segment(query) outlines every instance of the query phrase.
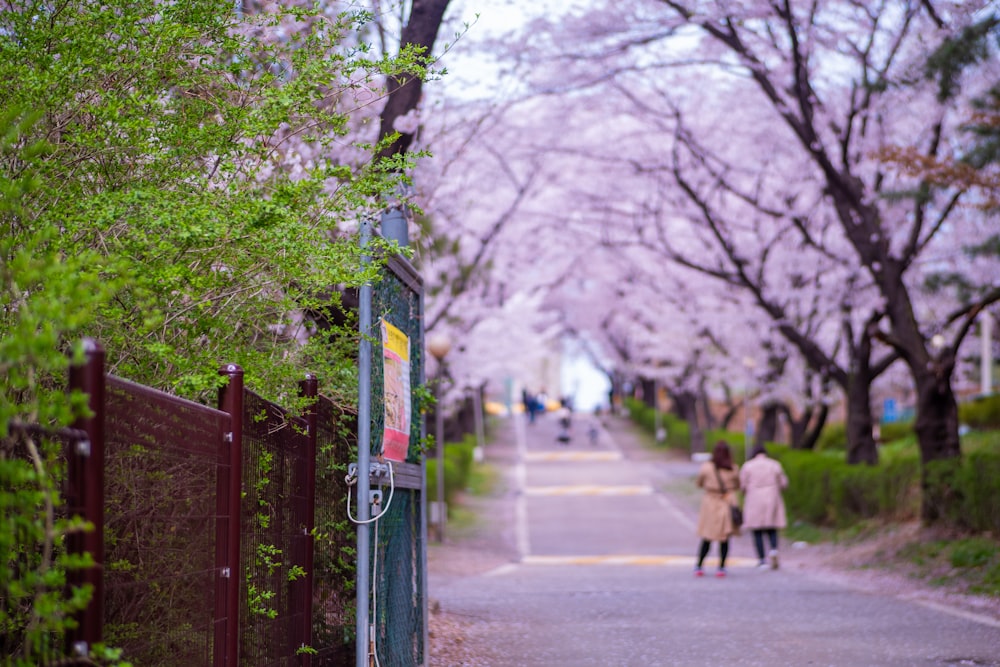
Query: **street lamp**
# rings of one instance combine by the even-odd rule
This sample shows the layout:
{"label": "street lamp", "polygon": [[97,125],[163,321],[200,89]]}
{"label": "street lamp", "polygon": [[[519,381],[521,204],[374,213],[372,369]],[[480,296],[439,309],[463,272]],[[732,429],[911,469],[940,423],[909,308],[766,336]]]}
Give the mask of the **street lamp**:
{"label": "street lamp", "polygon": [[749,397],[752,374],[756,366],[756,362],[754,358],[747,356],[743,358],[742,362],[747,371],[747,383],[745,387],[744,394],[744,461],[749,460],[751,451],[750,442],[751,433],[750,432],[750,412]]}
{"label": "street lamp", "polygon": [[444,542],[444,526],[446,514],[444,496],[444,461],[443,414],[441,398],[441,384],[443,377],[443,361],[451,348],[451,341],[445,334],[438,334],[431,337],[427,343],[427,348],[430,353],[437,361],[435,392],[436,403],[435,408],[436,426],[435,430],[436,448],[437,513],[436,532],[438,542]]}

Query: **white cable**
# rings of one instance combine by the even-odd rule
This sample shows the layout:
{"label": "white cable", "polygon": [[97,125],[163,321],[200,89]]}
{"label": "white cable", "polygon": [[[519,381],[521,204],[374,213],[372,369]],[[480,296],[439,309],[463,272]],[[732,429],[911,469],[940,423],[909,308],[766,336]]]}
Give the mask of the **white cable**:
{"label": "white cable", "polygon": [[375,662],[375,667],[380,667],[377,651],[376,634],[374,630],[377,620],[377,580],[378,552],[379,548],[378,539],[379,526],[378,521],[388,510],[394,497],[394,474],[391,462],[385,462],[388,468],[390,480],[390,495],[384,508],[376,515],[366,520],[355,519],[351,513],[351,489],[357,479],[352,480],[349,474],[345,480],[348,484],[347,512],[350,520],[358,525],[375,524],[374,543],[374,554],[371,578],[371,596],[372,602],[371,619],[368,630],[370,650]]}
{"label": "white cable", "polygon": [[375,552],[373,560],[371,583],[372,590],[371,595],[372,600],[371,621],[369,627],[371,651],[374,658],[375,667],[380,667],[377,650],[377,645],[375,628],[377,623],[377,588],[376,590],[377,578],[378,553],[379,549],[378,540],[379,527],[377,521],[375,525],[374,542]]}
{"label": "white cable", "polygon": [[370,524],[378,520],[389,508],[393,499],[394,493],[394,475],[391,462],[387,462],[390,479],[390,496],[384,508],[375,516],[367,520],[361,520],[354,518],[351,512],[351,491],[352,483],[348,482],[347,512],[350,520],[354,523],[360,525]]}

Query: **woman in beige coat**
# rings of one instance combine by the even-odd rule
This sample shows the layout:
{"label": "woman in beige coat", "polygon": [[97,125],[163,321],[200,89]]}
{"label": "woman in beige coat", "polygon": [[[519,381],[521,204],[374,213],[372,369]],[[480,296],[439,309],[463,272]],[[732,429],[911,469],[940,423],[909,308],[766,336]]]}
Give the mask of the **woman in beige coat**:
{"label": "woman in beige coat", "polygon": [[[752,452],[752,456],[744,465],[740,473],[740,483],[745,495],[744,504],[744,527],[752,530],[755,547],[759,560],[759,568],[778,569],[778,550],[777,531],[787,526],[786,511],[781,492],[788,486],[788,479],[780,463],[768,457],[763,446],[757,445]],[[767,536],[770,548],[768,555],[770,566],[765,560],[763,537]]]}
{"label": "woman in beige coat", "polygon": [[730,507],[734,500],[733,492],[739,488],[738,467],[733,464],[730,447],[723,441],[718,441],[714,448],[711,461],[707,461],[700,467],[695,481],[697,486],[704,490],[700,507],[697,531],[701,540],[695,572],[695,576],[700,577],[704,574],[703,563],[710,549],[711,541],[719,542],[719,567],[716,573],[717,578],[726,576],[725,563],[728,553],[729,537],[737,532],[732,520]]}

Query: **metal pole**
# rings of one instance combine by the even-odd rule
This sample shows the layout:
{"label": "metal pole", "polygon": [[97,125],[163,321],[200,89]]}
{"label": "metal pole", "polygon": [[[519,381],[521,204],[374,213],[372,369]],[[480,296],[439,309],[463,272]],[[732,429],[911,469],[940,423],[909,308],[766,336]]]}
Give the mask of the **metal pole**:
{"label": "metal pole", "polygon": [[984,396],[991,394],[992,390],[992,378],[993,362],[992,353],[993,317],[991,313],[983,310],[981,318],[981,343],[982,347],[981,352],[981,394]]}
{"label": "metal pole", "polygon": [[659,400],[658,402],[659,393],[658,380],[653,380],[653,398],[654,420],[654,438],[656,443],[661,443],[664,439],[664,435],[662,427],[662,418],[659,407]]}
{"label": "metal pole", "polygon": [[436,404],[435,408],[436,426],[435,436],[437,445],[436,455],[437,507],[438,511],[436,529],[437,541],[443,543],[445,530],[444,526],[446,518],[444,483],[445,478],[444,471],[444,454],[443,417],[441,384],[442,380],[441,362],[439,359],[437,374],[437,380],[435,384]]}
{"label": "metal pole", "polygon": [[750,438],[750,427],[751,423],[749,394],[753,378],[753,371],[757,365],[753,357],[745,356],[742,361],[744,367],[746,371],[746,384],[744,390],[744,461],[749,461],[751,451]]}
{"label": "metal pole", "polygon": [[[422,664],[429,665],[430,651],[429,617],[430,611],[428,578],[427,547],[429,542],[428,505],[427,491],[428,487],[427,472],[427,456],[420,456],[421,473],[420,506],[420,547],[418,551],[420,559],[420,591],[422,607],[422,645],[423,649]],[[424,320],[425,307],[424,290],[419,290],[419,347],[420,351],[419,378],[419,386],[425,386],[426,380],[427,354],[426,355]],[[421,414],[420,426],[421,441],[425,441],[427,434],[427,421]]]}
{"label": "metal pole", "polygon": [[[372,350],[370,337],[372,324],[372,287],[367,282],[359,288],[359,326],[360,336],[358,393],[358,447],[357,516],[359,521],[364,522],[370,518],[369,497],[370,483],[371,411],[371,384]],[[370,527],[365,523],[360,523],[357,527],[356,619],[356,667],[366,667],[369,663],[369,648],[373,633],[369,627],[370,547]],[[362,220],[360,226],[360,243],[363,251],[362,260],[364,267],[371,263],[367,248],[372,236],[371,223],[367,220]]]}
{"label": "metal pole", "polygon": [[237,364],[226,364],[219,369],[219,374],[228,378],[228,383],[219,390],[219,409],[230,414],[230,441],[228,503],[228,537],[226,558],[228,570],[226,581],[226,614],[225,665],[233,667],[239,664],[240,585],[242,569],[240,560],[241,556],[242,447],[244,400],[244,370]]}
{"label": "metal pole", "polygon": [[744,461],[749,460],[750,450],[749,409],[749,386],[745,389],[744,396]]}
{"label": "metal pole", "polygon": [[93,524],[93,530],[70,533],[67,539],[69,552],[80,555],[90,553],[94,566],[81,571],[71,571],[67,577],[71,586],[80,587],[89,584],[93,587],[91,598],[86,609],[76,615],[78,626],[67,634],[68,648],[77,657],[86,657],[93,646],[102,641],[104,616],[104,535],[105,393],[105,351],[99,343],[89,338],[82,341],[86,357],[83,366],[71,366],[69,374],[69,388],[87,394],[87,405],[93,416],[76,418],[73,428],[86,432],[88,439],[73,442],[68,457],[69,514],[77,514]]}
{"label": "metal pole", "polygon": [[481,392],[481,388],[475,387],[473,390],[473,400],[475,415],[474,413],[478,452],[477,457],[477,462],[481,462],[485,454],[485,436],[484,417]]}

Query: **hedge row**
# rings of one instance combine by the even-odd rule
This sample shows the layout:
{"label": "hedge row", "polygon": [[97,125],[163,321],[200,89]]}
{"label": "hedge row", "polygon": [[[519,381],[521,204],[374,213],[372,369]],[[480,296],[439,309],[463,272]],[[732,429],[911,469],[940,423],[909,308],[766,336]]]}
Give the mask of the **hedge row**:
{"label": "hedge row", "polygon": [[790,515],[796,519],[819,525],[847,526],[860,519],[879,517],[900,520],[914,518],[920,514],[920,462],[917,456],[900,456],[883,462],[876,466],[848,465],[840,454],[835,458],[815,452],[791,449],[785,446],[768,444],[768,453],[781,462],[790,480],[789,486],[784,495]]}
{"label": "hedge row", "polygon": [[[663,444],[666,448],[687,450],[690,446],[690,432],[688,424],[674,415],[667,413],[660,413],[660,426],[664,429],[666,437]],[[656,415],[654,410],[636,398],[625,398],[623,404],[633,421],[654,437],[656,432]]]}
{"label": "hedge row", "polygon": [[[468,486],[473,465],[476,440],[474,435],[467,435],[461,443],[446,443],[444,455],[444,491],[446,505],[451,509],[454,505],[453,500],[457,492],[463,490]],[[437,460],[433,455],[429,455],[426,461],[427,489],[427,501],[437,501]]]}
{"label": "hedge row", "polygon": [[[963,454],[961,459],[930,464],[927,471],[927,488],[921,491],[921,465],[918,451],[911,447],[891,448],[892,455],[884,455],[877,466],[848,465],[841,451],[805,451],[770,443],[768,453],[781,462],[791,481],[784,498],[792,519],[819,525],[845,527],[861,519],[881,517],[892,521],[918,518],[924,494],[938,516],[950,525],[967,530],[1000,532],[1000,447],[986,446]],[[991,398],[962,405],[964,423],[980,428],[992,419],[1000,402]],[[662,420],[668,430],[667,447],[687,450],[690,446],[687,424],[670,415],[663,415]],[[654,411],[639,401],[625,401],[634,422],[649,432],[654,433]],[[705,436],[709,446],[721,438],[733,447],[735,460],[743,460],[743,434],[710,430]],[[903,423],[882,430],[883,440],[912,437],[912,425]],[[968,414],[985,415],[985,421],[974,421]]]}
{"label": "hedge row", "polygon": [[978,430],[1000,430],[1000,394],[994,394],[978,398],[959,404],[959,418],[961,423]]}
{"label": "hedge row", "polygon": [[1000,536],[1000,452],[989,450],[980,450],[964,455],[960,461],[938,461],[927,464],[927,493],[936,513],[953,525],[964,529],[976,531],[990,531]]}
{"label": "hedge row", "polygon": [[[958,405],[960,423],[974,430],[1000,430],[1000,393],[965,401]],[[817,442],[816,450],[844,450],[846,446],[846,435],[844,423],[830,423],[825,426]],[[879,439],[883,442],[893,442],[908,438],[915,438],[913,420],[893,422],[879,424]]]}

